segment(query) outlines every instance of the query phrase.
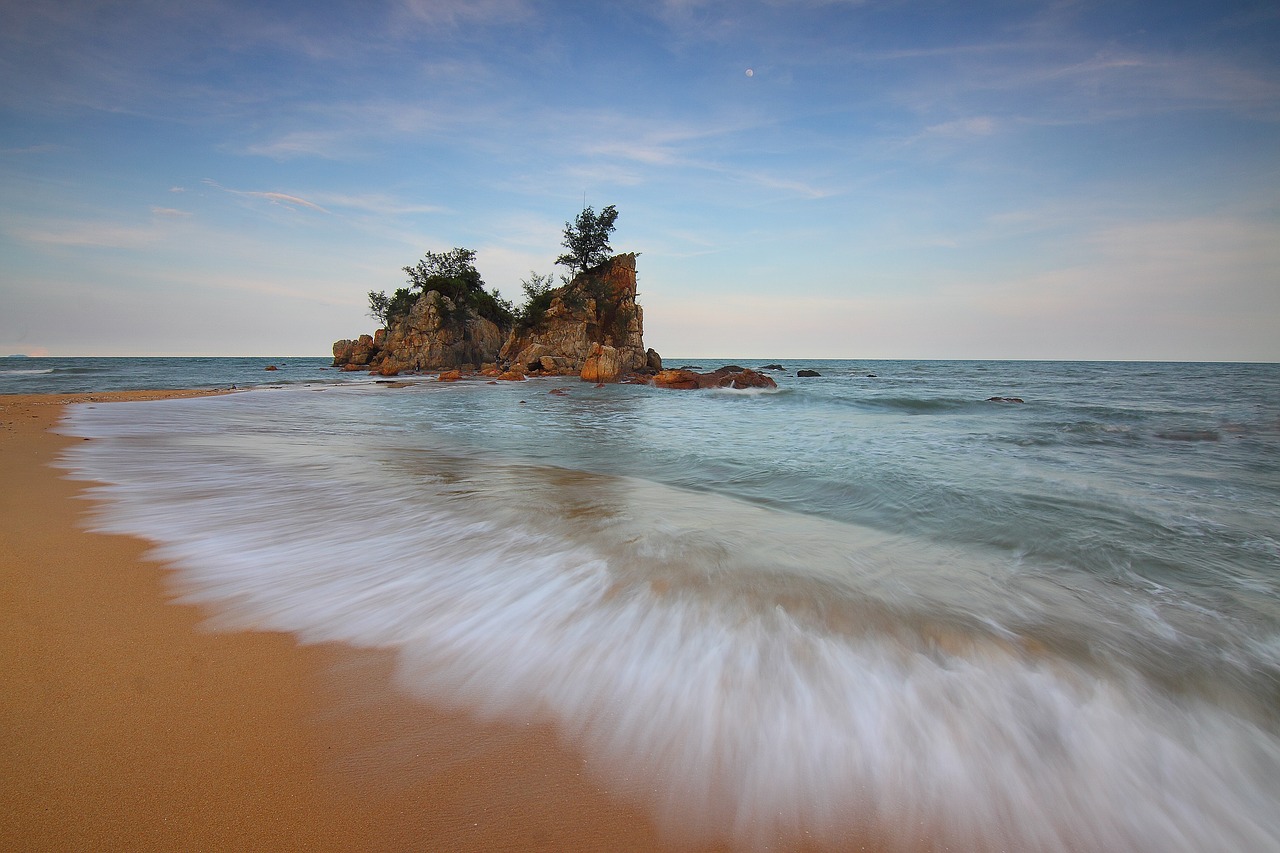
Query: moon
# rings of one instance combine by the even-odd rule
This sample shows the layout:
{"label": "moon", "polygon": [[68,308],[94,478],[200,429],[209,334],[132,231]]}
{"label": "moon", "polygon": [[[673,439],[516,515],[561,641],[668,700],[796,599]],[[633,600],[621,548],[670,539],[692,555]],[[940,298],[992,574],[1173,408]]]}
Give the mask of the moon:
{"label": "moon", "polygon": [[747,68],[745,72],[746,77],[750,77],[754,76],[754,69],[750,68]]}

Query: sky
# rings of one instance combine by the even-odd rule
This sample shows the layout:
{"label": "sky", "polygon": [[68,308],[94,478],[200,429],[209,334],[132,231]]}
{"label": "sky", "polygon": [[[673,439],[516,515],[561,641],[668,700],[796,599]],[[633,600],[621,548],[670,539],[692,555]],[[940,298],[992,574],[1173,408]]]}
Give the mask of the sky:
{"label": "sky", "polygon": [[619,210],[613,250],[637,252],[646,345],[669,357],[1050,359],[1280,361],[1280,6],[1272,0],[1233,2],[810,0],[604,0],[170,1],[0,2],[0,355],[328,355],[333,341],[373,331],[365,294],[405,285],[403,270],[427,252],[470,247],[487,286],[518,304],[529,273],[554,273],[564,227],[585,205]]}

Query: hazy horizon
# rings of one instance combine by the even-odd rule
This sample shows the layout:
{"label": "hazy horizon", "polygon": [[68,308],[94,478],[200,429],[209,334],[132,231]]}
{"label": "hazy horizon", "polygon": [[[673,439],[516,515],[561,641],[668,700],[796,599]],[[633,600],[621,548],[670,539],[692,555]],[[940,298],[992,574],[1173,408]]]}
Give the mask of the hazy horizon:
{"label": "hazy horizon", "polygon": [[404,285],[402,269],[428,252],[468,246],[487,285],[517,303],[529,272],[555,273],[563,225],[586,204],[619,209],[613,250],[637,252],[646,344],[662,353],[771,352],[765,357],[948,360],[1280,362],[1280,9],[1252,3],[982,3],[955,7],[853,0],[670,0],[654,3],[587,4],[531,0],[248,3],[237,1],[82,3],[11,4],[0,13],[0,116],[0,353],[118,357],[228,355],[268,350],[325,353],[332,341],[374,331],[365,293]]}

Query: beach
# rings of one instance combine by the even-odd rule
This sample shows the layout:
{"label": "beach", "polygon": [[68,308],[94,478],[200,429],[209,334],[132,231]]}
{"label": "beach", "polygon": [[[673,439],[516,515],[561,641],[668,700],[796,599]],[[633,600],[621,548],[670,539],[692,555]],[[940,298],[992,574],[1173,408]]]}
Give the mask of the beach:
{"label": "beach", "polygon": [[656,850],[664,847],[644,813],[610,796],[582,768],[581,756],[559,744],[550,726],[483,723],[407,700],[388,689],[388,656],[331,644],[301,646],[285,632],[209,632],[201,608],[171,603],[165,565],[147,559],[148,544],[135,538],[84,532],[82,488],[50,465],[76,439],[51,433],[66,403],[151,399],[209,392],[127,392],[0,397],[0,559],[4,656],[0,656],[0,716],[5,734],[0,752],[0,848],[7,850]]}
{"label": "beach", "polygon": [[[1275,686],[1280,667],[1275,459],[1280,459],[1279,375],[1272,365],[814,361],[777,368],[778,389],[684,391],[533,379],[521,383],[321,380],[289,365],[252,390],[218,394],[261,366],[248,361],[180,365],[208,391],[0,395],[4,600],[2,849],[669,850],[1280,851]],[[73,360],[13,368],[12,382],[139,384],[160,366]]]}

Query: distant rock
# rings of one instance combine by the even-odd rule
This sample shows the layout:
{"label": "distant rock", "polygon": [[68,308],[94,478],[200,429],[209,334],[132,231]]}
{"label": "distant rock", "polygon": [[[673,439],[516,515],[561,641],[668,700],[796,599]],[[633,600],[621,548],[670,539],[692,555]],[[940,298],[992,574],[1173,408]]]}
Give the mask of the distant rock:
{"label": "distant rock", "polygon": [[658,387],[680,390],[692,390],[710,388],[732,388],[736,389],[759,388],[777,388],[776,382],[770,377],[750,369],[733,366],[727,366],[710,373],[700,373],[687,369],[662,370],[653,377],[653,384]]}
{"label": "distant rock", "polygon": [[799,377],[820,377],[822,374],[815,370],[809,369],[802,369],[797,371],[796,375]]}
{"label": "distant rock", "polygon": [[277,371],[278,367],[274,365],[269,365],[264,367],[264,371]]}
{"label": "distant rock", "polygon": [[780,364],[768,364],[761,367],[757,369],[762,371],[766,370],[777,371],[781,371],[786,370],[784,366]]}
{"label": "distant rock", "polygon": [[996,396],[987,398],[988,402],[1008,403],[1021,404],[1025,402],[1022,398],[1014,397],[1007,397]]}
{"label": "distant rock", "polygon": [[1222,438],[1216,430],[1201,430],[1193,429],[1191,430],[1173,430],[1157,432],[1156,436],[1164,440],[1189,442],[1212,441],[1218,441]]}
{"label": "distant rock", "polygon": [[699,380],[701,375],[691,370],[681,368],[661,371],[653,377],[654,386],[665,388],[683,390],[693,390],[702,387]]}

